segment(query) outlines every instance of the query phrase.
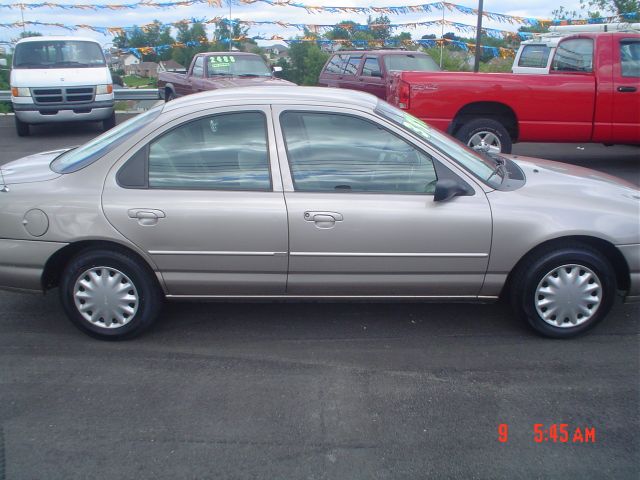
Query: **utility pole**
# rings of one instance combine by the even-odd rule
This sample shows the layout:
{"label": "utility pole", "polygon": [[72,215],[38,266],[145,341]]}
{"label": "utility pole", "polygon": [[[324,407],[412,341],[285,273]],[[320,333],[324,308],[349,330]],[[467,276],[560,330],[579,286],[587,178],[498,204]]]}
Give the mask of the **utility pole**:
{"label": "utility pole", "polygon": [[478,72],[479,68],[481,52],[481,44],[482,28],[483,6],[483,0],[479,0],[478,14],[477,25],[477,31],[475,49],[475,53],[474,72]]}

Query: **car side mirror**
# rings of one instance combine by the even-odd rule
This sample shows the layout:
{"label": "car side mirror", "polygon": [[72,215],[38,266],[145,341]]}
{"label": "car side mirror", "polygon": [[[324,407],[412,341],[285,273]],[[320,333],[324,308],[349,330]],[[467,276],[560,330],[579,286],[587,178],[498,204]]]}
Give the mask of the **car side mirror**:
{"label": "car side mirror", "polygon": [[447,178],[444,178],[437,181],[434,194],[434,202],[440,202],[447,201],[457,196],[463,196],[472,195],[473,193],[468,185],[456,180]]}

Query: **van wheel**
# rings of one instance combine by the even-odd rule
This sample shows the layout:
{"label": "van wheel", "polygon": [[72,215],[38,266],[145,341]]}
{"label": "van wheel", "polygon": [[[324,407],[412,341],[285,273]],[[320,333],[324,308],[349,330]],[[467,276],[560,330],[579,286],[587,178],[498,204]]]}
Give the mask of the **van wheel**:
{"label": "van wheel", "polygon": [[616,289],[615,273],[609,262],[596,251],[586,245],[572,244],[566,246],[542,251],[526,260],[514,275],[510,290],[512,305],[517,313],[523,318],[541,335],[554,338],[570,338],[581,334],[592,328],[607,315],[613,305]]}
{"label": "van wheel", "polygon": [[472,149],[482,152],[510,154],[512,150],[512,140],[506,128],[498,121],[486,118],[479,118],[464,124],[456,134],[456,137]]}
{"label": "van wheel", "polygon": [[116,119],[115,112],[113,112],[110,117],[107,118],[102,121],[103,129],[105,131],[107,131],[116,126]]}
{"label": "van wheel", "polygon": [[29,136],[30,133],[29,124],[26,123],[19,120],[16,115],[14,118],[15,120],[16,131],[18,136],[23,137]]}
{"label": "van wheel", "polygon": [[63,307],[68,317],[75,326],[89,335],[102,340],[120,340],[135,337],[147,329],[158,317],[163,301],[162,293],[152,272],[133,257],[122,252],[103,249],[92,249],[81,252],[69,262],[62,274],[60,285],[60,296]]}

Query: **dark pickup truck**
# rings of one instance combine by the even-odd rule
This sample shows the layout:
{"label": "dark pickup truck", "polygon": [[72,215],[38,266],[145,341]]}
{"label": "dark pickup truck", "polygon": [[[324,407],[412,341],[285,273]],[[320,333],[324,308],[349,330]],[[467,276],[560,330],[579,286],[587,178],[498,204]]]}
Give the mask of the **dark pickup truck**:
{"label": "dark pickup truck", "polygon": [[429,55],[425,53],[403,50],[372,50],[368,51],[358,50],[356,51],[340,51],[334,54],[326,63],[319,77],[318,86],[345,88],[363,91],[373,94],[384,100],[386,99],[386,85],[392,71],[406,71],[406,70],[427,72],[440,71],[439,67]]}
{"label": "dark pickup truck", "polygon": [[241,52],[208,52],[197,54],[193,59],[188,72],[160,72],[158,80],[158,86],[161,97],[168,101],[174,98],[194,93],[222,88],[264,85],[295,85],[292,83],[275,77],[275,72],[281,71],[280,67],[270,68],[260,55]]}

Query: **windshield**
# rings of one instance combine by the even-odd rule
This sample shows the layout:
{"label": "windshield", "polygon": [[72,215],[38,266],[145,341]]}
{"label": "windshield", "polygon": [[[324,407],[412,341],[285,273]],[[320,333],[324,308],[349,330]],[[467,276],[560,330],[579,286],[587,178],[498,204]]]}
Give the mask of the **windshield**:
{"label": "windshield", "polygon": [[439,67],[436,63],[430,56],[424,54],[408,53],[406,54],[401,54],[385,55],[384,60],[386,68],[389,71],[393,70],[400,71],[440,71]]}
{"label": "windshield", "polygon": [[51,163],[50,168],[57,173],[65,174],[77,171],[93,163],[107,153],[121,144],[133,134],[157,118],[162,111],[163,105],[162,104],[144,113],[130,119],[115,127],[87,143],[77,148],[68,151],[59,156]]}
{"label": "windshield", "polygon": [[222,75],[245,76],[272,76],[272,72],[261,57],[256,56],[238,55],[217,55],[208,57],[208,77]]}
{"label": "windshield", "polygon": [[104,55],[99,44],[90,41],[54,40],[50,41],[32,41],[18,44],[15,49],[13,64],[13,68],[71,68],[104,67],[106,64]]}
{"label": "windshield", "polygon": [[416,135],[433,147],[451,158],[468,171],[481,180],[495,188],[499,187],[502,181],[501,177],[495,174],[497,165],[489,159],[480,155],[457,140],[439,131],[413,116],[383,101],[378,101],[375,112]]}

